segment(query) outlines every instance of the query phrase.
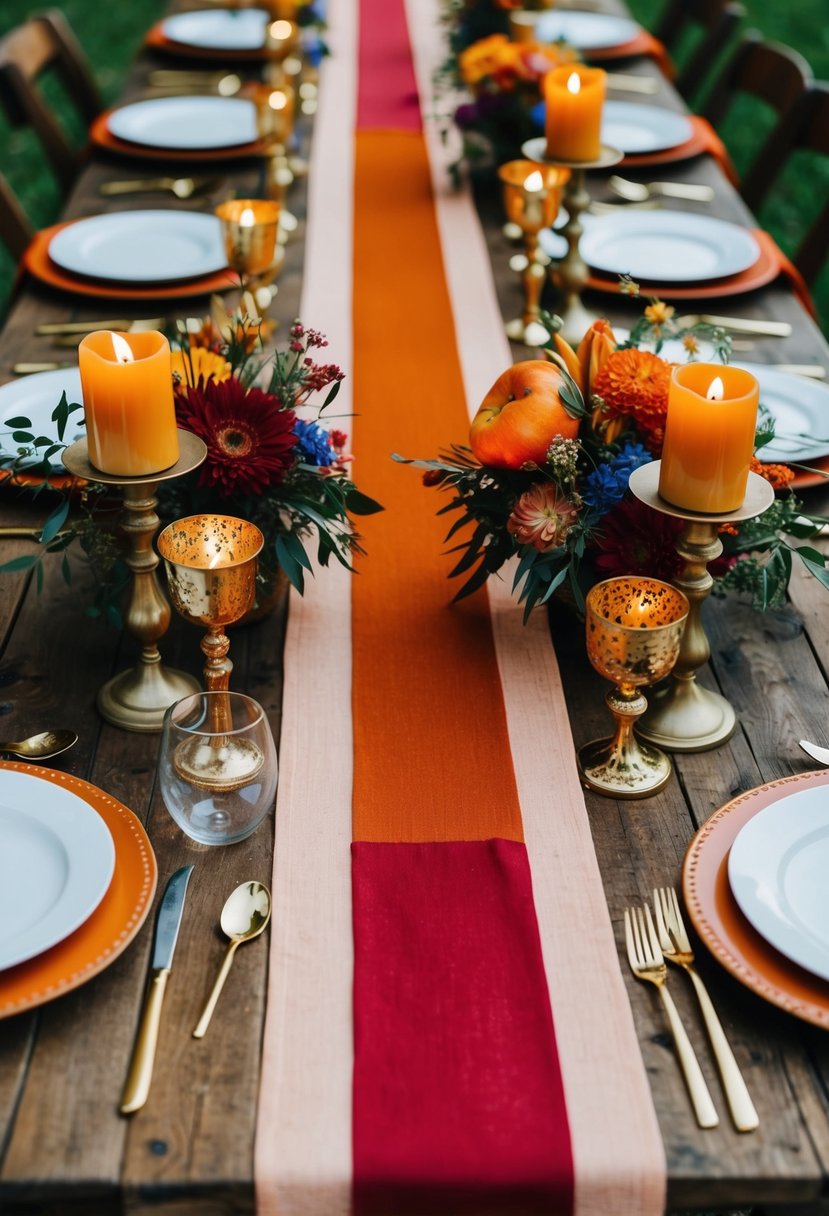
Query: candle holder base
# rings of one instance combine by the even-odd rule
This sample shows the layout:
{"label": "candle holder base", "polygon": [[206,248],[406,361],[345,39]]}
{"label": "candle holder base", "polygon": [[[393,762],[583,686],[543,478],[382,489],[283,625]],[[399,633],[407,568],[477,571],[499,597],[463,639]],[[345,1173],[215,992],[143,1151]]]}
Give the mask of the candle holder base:
{"label": "candle holder base", "polygon": [[525,324],[524,318],[517,318],[505,324],[505,331],[508,338],[512,341],[520,343],[530,347],[540,347],[549,341],[551,336],[547,329],[537,320],[532,320]]}
{"label": "candle holder base", "polygon": [[720,746],[730,738],[736,728],[736,713],[726,698],[700,686],[696,681],[696,673],[710,658],[710,647],[700,619],[700,610],[714,583],[707,566],[723,552],[718,533],[722,524],[757,517],[773,503],[775,493],[768,481],[750,472],[744,502],[739,508],[723,515],[704,515],[672,506],[660,497],[658,490],[661,462],[656,461],[639,467],[630,477],[629,488],[639,500],[656,511],[682,521],[682,530],[676,542],[676,549],[683,562],[682,569],[673,582],[689,598],[690,610],[671,684],[652,699],[651,706],[636,728],[641,737],[669,751],[686,753],[703,752]]}
{"label": "candle holder base", "polygon": [[121,672],[101,687],[97,699],[98,712],[108,722],[120,728],[138,733],[155,733],[161,730],[166,709],[181,698],[201,691],[201,686],[195,678],[179,670],[165,667],[157,658],[148,662],[139,661],[134,668]]}
{"label": "candle holder base", "polygon": [[699,685],[694,677],[682,679],[675,677],[673,683],[661,692],[652,696],[651,707],[637,725],[637,734],[648,742],[672,752],[702,752],[719,747],[731,737],[736,727],[736,713],[726,698]]}

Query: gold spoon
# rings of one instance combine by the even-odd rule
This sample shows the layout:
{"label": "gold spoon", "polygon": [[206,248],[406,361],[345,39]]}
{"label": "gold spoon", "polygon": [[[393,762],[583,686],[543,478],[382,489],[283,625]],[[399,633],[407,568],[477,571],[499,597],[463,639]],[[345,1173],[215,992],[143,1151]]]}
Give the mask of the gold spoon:
{"label": "gold spoon", "polygon": [[242,942],[248,941],[260,935],[268,924],[271,914],[271,900],[269,891],[263,884],[255,881],[248,881],[237,887],[227,899],[223,908],[220,921],[222,930],[230,940],[223,962],[197,1025],[193,1032],[193,1037],[202,1038],[207,1030],[220,994],[230,970],[236,949]]}
{"label": "gold spoon", "polygon": [[170,192],[180,200],[187,200],[197,193],[202,193],[212,188],[216,183],[216,179],[203,179],[188,177],[183,178],[162,177],[150,179],[122,180],[112,180],[101,183],[99,193],[106,196],[111,196],[147,192]]}
{"label": "gold spoon", "polygon": [[72,730],[56,730],[38,733],[20,741],[0,741],[0,752],[13,754],[24,759],[39,760],[47,759],[58,755],[72,747],[78,741],[78,735]]}

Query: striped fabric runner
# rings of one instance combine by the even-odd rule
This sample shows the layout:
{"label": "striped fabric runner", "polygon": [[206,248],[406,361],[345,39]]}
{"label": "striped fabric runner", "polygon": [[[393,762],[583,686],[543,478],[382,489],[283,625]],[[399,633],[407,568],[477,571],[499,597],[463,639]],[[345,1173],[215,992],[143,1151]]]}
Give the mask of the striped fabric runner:
{"label": "striped fabric runner", "polygon": [[324,65],[312,156],[303,318],[329,334],[332,356],[351,368],[357,479],[387,509],[364,526],[369,556],[354,579],[333,569],[321,572],[304,599],[292,598],[287,640],[274,877],[274,920],[256,1155],[257,1203],[262,1216],[528,1212],[652,1215],[663,1210],[665,1171],[662,1147],[622,979],[576,771],[564,697],[542,613],[525,628],[502,583],[452,609],[435,497],[389,454],[428,455],[466,434],[469,413],[510,361],[478,219],[467,194],[448,191],[437,134],[420,123],[431,97],[431,73],[443,53],[432,1],[368,0],[333,0],[329,17],[333,55]]}

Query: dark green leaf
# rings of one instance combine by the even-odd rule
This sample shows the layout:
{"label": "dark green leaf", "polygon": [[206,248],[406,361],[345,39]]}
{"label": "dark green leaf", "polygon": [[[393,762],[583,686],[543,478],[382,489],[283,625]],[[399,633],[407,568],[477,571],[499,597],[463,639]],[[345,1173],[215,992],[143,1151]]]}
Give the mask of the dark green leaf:
{"label": "dark green leaf", "polygon": [[32,444],[35,438],[33,432],[17,430],[12,433],[12,438],[16,443],[25,444]]}
{"label": "dark green leaf", "polygon": [[346,493],[345,498],[346,506],[348,510],[357,515],[365,516],[380,512],[384,509],[378,502],[358,490],[354,487],[350,487]]}
{"label": "dark green leaf", "polygon": [[58,504],[46,521],[42,530],[40,539],[42,543],[47,543],[53,539],[62,526],[67,517],[69,509],[69,500],[66,499]]}
{"label": "dark green leaf", "polygon": [[3,425],[14,429],[27,428],[31,428],[32,424],[31,420],[27,417],[23,416],[17,416],[3,420]]}
{"label": "dark green leaf", "polygon": [[37,555],[23,555],[10,560],[0,566],[0,573],[11,573],[30,569],[38,563],[40,559]]}

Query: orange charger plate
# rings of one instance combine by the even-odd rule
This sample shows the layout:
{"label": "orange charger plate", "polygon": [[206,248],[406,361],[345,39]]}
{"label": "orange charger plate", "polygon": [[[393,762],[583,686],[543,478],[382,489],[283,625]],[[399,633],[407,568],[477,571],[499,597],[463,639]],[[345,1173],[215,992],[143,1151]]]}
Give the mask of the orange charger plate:
{"label": "orange charger plate", "polygon": [[[753,265],[740,273],[723,278],[692,285],[679,283],[639,284],[641,297],[657,297],[661,299],[707,299],[734,295],[755,290],[772,282],[779,276],[783,269],[779,250],[771,237],[762,229],[751,229],[760,249],[759,257]],[[618,295],[621,290],[618,278],[607,278],[590,271],[586,286],[590,289]]]}
{"label": "orange charger plate", "polygon": [[20,771],[64,787],[79,797],[101,816],[110,831],[115,849],[115,866],[112,881],[102,901],[83,925],[61,942],[32,959],[0,972],[0,1020],[45,1003],[82,985],[109,966],[126,948],[137,934],[149,912],[157,884],[157,864],[148,836],[136,816],[122,804],[90,783],[62,772],[17,762],[0,762],[0,769]]}
{"label": "orange charger plate", "polygon": [[102,298],[143,300],[187,298],[209,294],[239,286],[238,276],[228,268],[206,276],[170,285],[158,284],[149,285],[103,283],[97,280],[79,278],[54,264],[49,257],[49,245],[53,236],[69,224],[61,222],[37,232],[23,256],[22,263],[25,270],[47,285],[70,293]]}
{"label": "orange charger plate", "polygon": [[727,869],[729,851],[740,829],[761,810],[786,796],[812,786],[829,786],[829,770],[819,770],[781,779],[743,793],[715,813],[696,834],[688,849],[683,867],[682,884],[687,911],[697,933],[708,949],[729,973],[765,1000],[806,1021],[822,1027],[829,1027],[829,983],[803,969],[773,948],[752,926],[740,910],[731,892]]}
{"label": "orange charger plate", "polygon": [[167,38],[162,29],[162,23],[160,22],[150,28],[145,38],[145,45],[155,50],[171,54],[210,60],[231,61],[261,61],[267,57],[265,47],[252,50],[235,50],[209,47],[200,47],[174,41]]}
{"label": "orange charger plate", "polygon": [[218,160],[231,160],[260,155],[266,146],[264,139],[229,147],[212,148],[193,150],[164,148],[129,142],[113,135],[108,128],[108,120],[112,110],[97,116],[89,130],[89,138],[97,147],[123,155],[141,159],[186,161],[200,162]]}

